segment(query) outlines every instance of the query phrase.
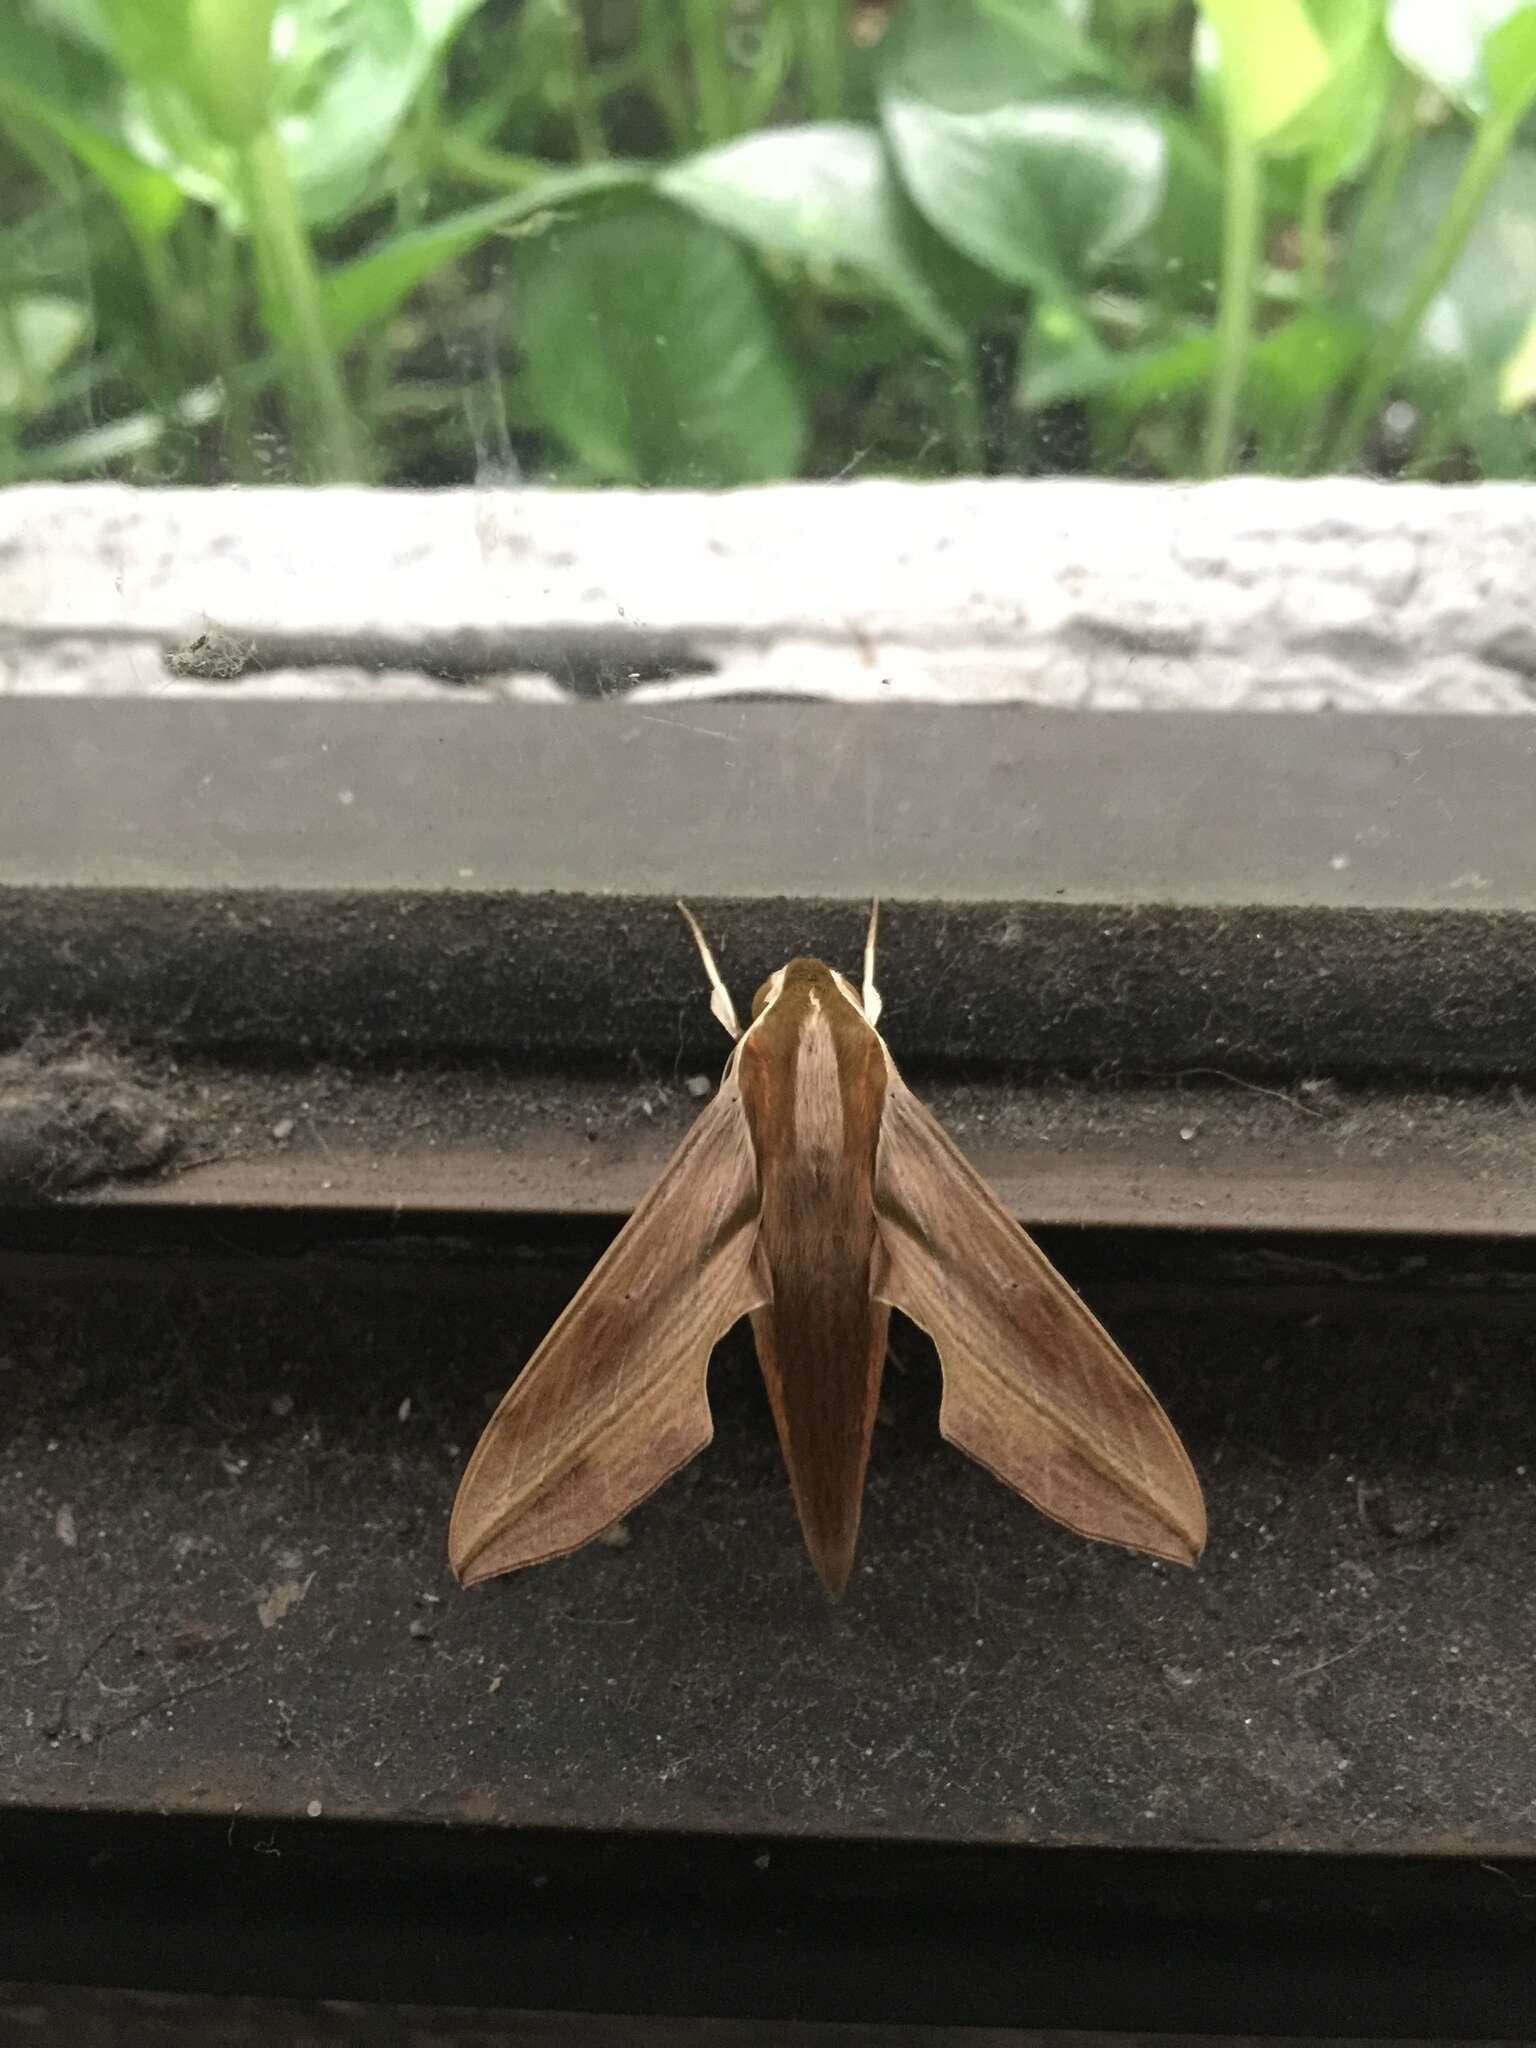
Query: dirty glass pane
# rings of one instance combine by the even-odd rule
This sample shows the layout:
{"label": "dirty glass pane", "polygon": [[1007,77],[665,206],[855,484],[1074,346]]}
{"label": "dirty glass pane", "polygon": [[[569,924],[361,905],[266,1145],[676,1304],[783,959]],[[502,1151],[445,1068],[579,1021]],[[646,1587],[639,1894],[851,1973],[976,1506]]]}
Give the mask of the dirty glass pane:
{"label": "dirty glass pane", "polygon": [[[1536,834],[1536,5],[1515,0],[0,0],[0,1641],[0,1728],[16,1736],[0,1804],[0,1976],[25,1899],[31,1974],[103,1982],[228,1989],[197,1898],[249,1935],[248,1991],[702,2015],[1151,2030],[1495,2034],[1535,1976],[1535,1326]],[[369,1891],[355,1822],[399,1831]]]}
{"label": "dirty glass pane", "polygon": [[1527,288],[1536,254],[1536,162],[1525,118],[1536,89],[1532,10],[1504,0],[1207,0],[524,0],[17,0],[0,24],[0,474],[8,479],[119,476],[140,482],[621,483],[705,487],[815,477],[1070,473],[1187,478],[1251,468],[1292,477],[1338,470],[1443,479],[1527,474],[1536,354]]}

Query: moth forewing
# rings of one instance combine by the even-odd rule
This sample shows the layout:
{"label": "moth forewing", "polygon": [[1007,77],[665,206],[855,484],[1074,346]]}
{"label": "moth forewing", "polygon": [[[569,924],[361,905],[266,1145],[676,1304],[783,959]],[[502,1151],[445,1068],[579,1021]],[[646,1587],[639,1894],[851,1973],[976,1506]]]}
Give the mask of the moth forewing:
{"label": "moth forewing", "polygon": [[881,1249],[873,1283],[878,1296],[929,1332],[939,1354],[944,1380],[940,1425],[944,1436],[1053,1518],[1080,1534],[1192,1565],[1204,1548],[1207,1521],[1199,1483],[1175,1431],[1144,1382],[1084,1304],[1006,1210],[889,1064],[874,1189]]}
{"label": "moth forewing", "polygon": [[567,1553],[581,1546],[637,1505],[707,1444],[713,1431],[705,1384],[709,1354],[721,1335],[765,1299],[755,1252],[758,1197],[752,1148],[732,1061],[716,1096],[701,1113],[656,1183],[513,1384],[485,1429],[461,1479],[449,1526],[449,1559],[456,1576],[468,1583]]}

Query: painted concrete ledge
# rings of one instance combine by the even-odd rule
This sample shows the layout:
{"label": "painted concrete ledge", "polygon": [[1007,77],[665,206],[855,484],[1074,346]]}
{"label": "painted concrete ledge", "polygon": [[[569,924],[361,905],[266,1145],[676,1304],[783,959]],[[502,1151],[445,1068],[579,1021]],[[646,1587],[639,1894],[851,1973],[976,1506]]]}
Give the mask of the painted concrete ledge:
{"label": "painted concrete ledge", "polygon": [[431,697],[450,685],[512,700],[619,694],[653,702],[732,694],[1122,708],[1526,712],[1536,711],[1536,487],[1504,484],[1456,488],[1337,479],[1294,482],[1257,478],[1188,486],[1081,481],[857,482],[708,493],[632,492],[136,491],[123,486],[22,486],[0,494],[0,693]]}

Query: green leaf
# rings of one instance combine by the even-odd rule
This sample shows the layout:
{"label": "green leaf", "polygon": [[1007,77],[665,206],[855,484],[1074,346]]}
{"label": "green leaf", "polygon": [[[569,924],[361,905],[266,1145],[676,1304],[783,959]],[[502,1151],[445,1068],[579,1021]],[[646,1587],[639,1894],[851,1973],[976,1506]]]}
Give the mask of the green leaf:
{"label": "green leaf", "polygon": [[[1477,389],[1479,410],[1496,411],[1498,377],[1524,336],[1531,314],[1531,279],[1536,276],[1536,149],[1516,148],[1503,161],[1454,270],[1420,323],[1401,382],[1437,404],[1447,392]],[[1366,261],[1347,269],[1340,281],[1340,300],[1372,322],[1384,326],[1395,316],[1459,177],[1469,144],[1463,137],[1444,133],[1423,138],[1410,157],[1379,241]]]}
{"label": "green leaf", "polygon": [[1520,340],[1502,366],[1498,383],[1498,403],[1501,410],[1509,412],[1520,411],[1536,403],[1536,314],[1533,315]]}
{"label": "green leaf", "polygon": [[272,43],[280,0],[102,0],[116,56],[127,74],[152,98],[178,93],[207,138],[230,149],[241,149],[271,124],[276,76]]}
{"label": "green leaf", "polygon": [[[1384,34],[1384,0],[1306,0],[1307,32],[1324,59],[1324,71],[1312,71],[1315,89],[1295,104],[1291,113],[1263,134],[1250,137],[1277,168],[1266,184],[1270,215],[1300,210],[1306,190],[1325,192],[1358,173],[1375,152],[1397,72]],[[1218,110],[1228,89],[1222,73],[1227,58],[1212,19],[1202,21],[1195,40],[1195,75],[1199,97],[1209,112]]]}
{"label": "green leaf", "polygon": [[686,159],[662,173],[657,185],[668,197],[758,248],[813,268],[845,270],[901,309],[916,328],[953,356],[967,349],[965,330],[947,311],[924,270],[917,250],[920,224],[895,179],[877,130],[849,123],[824,123],[759,132]]}
{"label": "green leaf", "polygon": [[167,233],[181,211],[183,198],[174,181],[130,152],[112,131],[110,75],[89,51],[58,41],[32,26],[23,16],[5,10],[0,0],[0,121],[32,122],[68,150],[104,189],[136,231],[154,241]]}
{"label": "green leaf", "polygon": [[1186,0],[1113,0],[1112,25],[1114,31],[1127,38],[1155,24],[1167,22],[1170,18],[1184,11]]}
{"label": "green leaf", "polygon": [[105,55],[112,54],[113,44],[111,29],[107,14],[107,0],[31,0],[31,12],[41,22],[50,23],[65,34]]}
{"label": "green leaf", "polygon": [[1513,0],[1392,0],[1388,16],[1388,36],[1401,61],[1452,101],[1475,114],[1520,109],[1536,94],[1536,7]]}
{"label": "green leaf", "polygon": [[[615,164],[598,164],[553,174],[521,192],[448,217],[424,227],[385,238],[360,257],[327,273],[320,284],[328,334],[333,346],[343,348],[369,326],[393,313],[425,278],[468,253],[496,232],[547,230],[577,203],[628,189],[644,189],[647,173]],[[287,332],[280,317],[279,333]]]}
{"label": "green leaf", "polygon": [[269,124],[274,73],[272,48],[273,26],[278,0],[191,0],[188,17],[188,45],[183,62],[188,93],[209,131],[220,141],[239,148]]}
{"label": "green leaf", "polygon": [[1389,42],[1402,63],[1453,102],[1481,111],[1485,103],[1480,58],[1483,35],[1509,12],[1506,0],[1393,0],[1388,11],[1387,30]]}
{"label": "green leaf", "polygon": [[[1043,351],[1028,363],[1018,389],[1020,402],[1030,408],[1068,398],[1105,397],[1123,414],[1136,415],[1179,397],[1201,393],[1208,386],[1216,356],[1216,336],[1207,330],[1152,347],[1116,354],[1053,356]],[[1369,334],[1361,322],[1332,314],[1308,310],[1256,340],[1246,362],[1250,406],[1275,421],[1299,415],[1336,390],[1360,358]]]}
{"label": "green leaf", "polygon": [[906,189],[933,227],[972,260],[1013,284],[1064,296],[1140,236],[1160,211],[1166,170],[1166,146],[1161,127],[1151,114],[1125,101],[1062,94],[970,114],[958,114],[915,99],[890,98],[883,107],[886,131]]}
{"label": "green leaf", "polygon": [[290,0],[284,15],[305,16],[306,38],[283,65],[281,132],[302,210],[311,223],[339,218],[373,190],[382,156],[455,33],[484,0]]}
{"label": "green leaf", "polygon": [[1111,390],[1131,359],[1131,352],[1113,352],[1072,308],[1044,300],[1036,306],[1021,348],[1014,391],[1015,404],[1026,413]]}
{"label": "green leaf", "polygon": [[1536,469],[1536,442],[1530,421],[1525,415],[1485,411],[1468,415],[1462,423],[1462,431],[1478,469],[1485,479],[1529,480]]}
{"label": "green leaf", "polygon": [[521,329],[528,389],[543,417],[598,474],[606,478],[654,484],[727,485],[789,477],[798,466],[807,434],[802,400],[756,270],[737,242],[719,229],[663,202],[648,202],[554,229],[528,245],[522,278]]}
{"label": "green leaf", "polygon": [[1193,122],[1171,114],[1164,121],[1164,137],[1167,150],[1164,201],[1146,239],[1144,274],[1154,296],[1161,301],[1206,311],[1213,303],[1220,273],[1223,211],[1222,166],[1207,140]]}
{"label": "green leaf", "polygon": [[31,294],[0,301],[0,414],[23,418],[45,410],[51,399],[50,381],[87,335],[92,322],[88,310],[76,301],[52,294]]}
{"label": "green leaf", "polygon": [[1160,124],[1147,110],[1086,84],[1101,62],[1081,37],[1077,10],[1038,0],[905,0],[879,50],[878,93],[885,137],[905,189],[930,226],[971,260],[1010,284],[1062,296],[1135,238],[1155,216],[1163,194],[1165,146]]}
{"label": "green leaf", "polygon": [[1482,50],[1482,66],[1493,108],[1504,114],[1521,113],[1536,97],[1536,5],[1517,8],[1500,27],[1485,39]]}
{"label": "green leaf", "polygon": [[[378,192],[388,146],[454,33],[483,0],[282,0],[272,38],[272,69],[262,109],[279,134],[302,215],[311,226],[340,218]],[[215,99],[206,62],[195,65],[175,49],[177,17],[204,8],[239,9],[247,0],[108,0],[128,27],[121,59],[134,80],[126,117],[131,142],[147,160],[163,166],[189,195],[216,206],[232,225],[244,225],[237,157],[231,144],[248,138],[241,111]]]}
{"label": "green leaf", "polygon": [[18,472],[23,479],[99,473],[109,466],[148,452],[175,429],[194,429],[216,418],[224,406],[224,395],[216,384],[195,387],[162,411],[143,410],[53,443],[24,446],[18,457]]}
{"label": "green leaf", "polygon": [[1384,31],[1384,0],[1308,0],[1312,20],[1328,56],[1329,74],[1325,83],[1289,122],[1267,139],[1266,148],[1272,155],[1299,155],[1309,158],[1326,187],[1354,174],[1372,154],[1390,94],[1394,71]]}
{"label": "green leaf", "polygon": [[985,111],[1011,101],[1029,99],[1102,71],[1103,61],[1082,33],[1085,10],[1053,0],[902,0],[880,45],[878,55],[878,87],[882,100],[894,97],[917,99],[960,115]]}
{"label": "green leaf", "polygon": [[22,118],[31,118],[69,150],[99,183],[132,226],[154,241],[163,237],[174,224],[184,205],[183,195],[175,181],[141,161],[101,131],[59,109],[21,94],[8,80],[0,79],[0,117],[8,111]]}
{"label": "green leaf", "polygon": [[1227,117],[1250,143],[1261,146],[1283,129],[1328,85],[1332,69],[1328,52],[1302,0],[1217,0],[1198,0],[1218,46],[1222,97]]}

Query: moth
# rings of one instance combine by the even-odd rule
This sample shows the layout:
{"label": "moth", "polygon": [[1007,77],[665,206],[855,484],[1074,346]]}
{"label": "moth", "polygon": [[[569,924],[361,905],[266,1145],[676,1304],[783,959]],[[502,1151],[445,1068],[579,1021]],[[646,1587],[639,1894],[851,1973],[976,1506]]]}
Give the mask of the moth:
{"label": "moth", "polygon": [[713,1434],[705,1380],[712,1347],[740,1318],[749,1316],[805,1543],[826,1594],[841,1597],[852,1568],[892,1307],[931,1336],[942,1364],[941,1434],[1050,1517],[1081,1535],[1191,1565],[1203,1550],[1207,1522],[1199,1483],[1172,1424],[1126,1357],[903,1082],[877,1027],[882,1008],[874,977],[879,904],[871,910],[861,989],[817,959],[793,958],[758,989],[745,1030],[694,915],[681,903],[711,986],[711,1011],[735,1041],[721,1084],[656,1182],[500,1403],[466,1466],[451,1514],[448,1557],[463,1584],[571,1553],[626,1514],[704,1448]]}

